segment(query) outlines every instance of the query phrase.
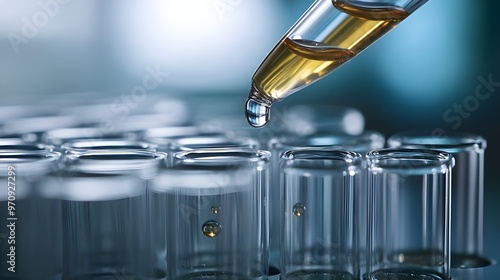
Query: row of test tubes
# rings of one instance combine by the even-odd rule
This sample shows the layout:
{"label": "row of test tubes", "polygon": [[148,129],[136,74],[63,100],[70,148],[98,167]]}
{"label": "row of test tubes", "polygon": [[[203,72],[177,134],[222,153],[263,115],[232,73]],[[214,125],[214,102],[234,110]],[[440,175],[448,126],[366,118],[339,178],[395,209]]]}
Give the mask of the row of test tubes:
{"label": "row of test tubes", "polygon": [[[16,120],[2,121],[0,144],[0,166],[5,184],[0,195],[0,219],[8,224],[0,228],[0,279],[378,279],[481,279],[482,268],[493,263],[483,255],[482,233],[483,181],[483,162],[486,141],[478,135],[458,133],[436,137],[423,133],[404,132],[385,138],[380,132],[363,130],[362,114],[352,108],[338,108],[319,118],[308,106],[299,106],[275,119],[288,120],[279,125],[270,124],[269,131],[250,129],[228,117],[182,118],[182,108],[192,106],[179,100],[156,102],[156,114],[130,114],[121,125],[114,119],[114,129],[96,122],[100,114],[89,115],[89,108],[76,106],[57,115],[23,116],[27,109],[3,110]],[[103,104],[92,104],[93,112],[108,111]],[[170,114],[173,103],[176,107],[175,118]]]}

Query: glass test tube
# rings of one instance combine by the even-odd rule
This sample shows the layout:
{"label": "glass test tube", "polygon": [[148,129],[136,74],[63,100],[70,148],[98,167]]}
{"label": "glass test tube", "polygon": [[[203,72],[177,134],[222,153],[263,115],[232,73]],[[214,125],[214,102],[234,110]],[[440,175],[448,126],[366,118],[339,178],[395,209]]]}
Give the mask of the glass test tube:
{"label": "glass test tube", "polygon": [[[281,155],[285,151],[300,148],[325,148],[354,151],[364,155],[370,150],[383,148],[385,144],[385,137],[379,132],[368,130],[359,135],[351,135],[343,133],[316,133],[309,136],[284,138],[273,138],[268,144],[268,148],[272,153],[272,157],[270,193],[270,200],[271,210],[270,217],[271,221],[270,226],[270,235],[271,265],[279,265],[280,255],[281,224],[281,210],[283,207],[282,195],[280,186],[279,165]],[[360,192],[356,199],[357,206],[360,210],[357,214],[358,223],[362,225],[366,224],[366,215],[364,210],[366,210],[366,192]],[[366,227],[359,227],[359,251],[362,252],[366,246]],[[362,174],[363,179],[363,184],[366,184],[366,174]]]}
{"label": "glass test tube", "polygon": [[172,152],[185,151],[199,149],[222,148],[241,148],[258,149],[258,142],[257,142],[251,138],[230,138],[226,136],[216,135],[211,136],[204,136],[184,137],[177,139],[170,144],[169,150]]}
{"label": "glass test tube", "polygon": [[53,151],[54,147],[51,145],[44,144],[35,142],[27,141],[21,138],[0,138],[0,152],[24,152],[39,153],[44,154]]}
{"label": "glass test tube", "polygon": [[452,228],[451,240],[452,268],[476,268],[490,265],[491,261],[482,256],[483,252],[483,219],[484,185],[484,154],[487,144],[486,140],[482,137],[474,134],[459,132],[448,133],[442,136],[433,136],[428,133],[415,131],[409,131],[396,134],[388,138],[388,146],[393,147],[401,147],[435,149],[444,151],[453,155],[456,163],[453,174],[452,197]]}
{"label": "glass test tube", "polygon": [[284,199],[284,208],[281,212],[283,219],[283,224],[281,251],[281,261],[282,279],[290,280],[311,279],[359,279],[359,263],[356,255],[357,245],[357,231],[355,197],[357,193],[365,190],[359,189],[361,185],[362,155],[354,152],[336,150],[307,148],[287,151],[281,156],[280,171],[283,180],[282,184]]}
{"label": "glass test tube", "polygon": [[268,194],[268,172],[267,167],[270,155],[267,151],[244,149],[213,148],[188,151],[176,153],[173,166],[161,171],[152,181],[150,190],[151,206],[151,219],[156,222],[151,224],[153,248],[156,248],[157,265],[167,271],[167,279],[266,279],[268,271]]}
{"label": "glass test tube", "polygon": [[36,279],[47,280],[60,278],[62,271],[62,252],[60,208],[60,204],[41,195],[39,189],[47,173],[55,169],[60,154],[55,152],[36,150],[21,150],[17,148],[10,151],[3,149],[0,153],[0,179],[2,183],[0,187],[0,218],[2,222],[0,229],[0,279]]}
{"label": "glass test tube", "polygon": [[[258,149],[260,144],[255,140],[251,138],[246,137],[242,137],[234,138],[223,135],[200,135],[202,136],[183,137],[176,139],[169,144],[168,152],[172,155],[177,152],[201,149],[226,148],[235,148]],[[173,160],[173,157],[170,159]]]}
{"label": "glass test tube", "polygon": [[393,279],[418,280],[424,279],[435,280],[450,280],[450,212],[451,172],[454,162],[452,155],[444,152],[433,150],[407,149],[382,149],[372,151],[367,154],[368,177],[368,235],[367,272],[364,278],[370,280]]}
{"label": "glass test tube", "polygon": [[75,154],[84,153],[89,151],[106,150],[138,150],[154,152],[157,148],[157,145],[141,141],[131,140],[121,140],[111,139],[107,140],[103,139],[86,139],[84,140],[76,140],[65,143],[61,145],[61,149],[63,153],[68,154]]}
{"label": "glass test tube", "polygon": [[271,105],[275,102],[279,101],[322,78],[355,56],[393,28],[426,2],[426,0],[316,0],[312,5],[282,38],[264,60],[253,75],[250,93],[246,103],[246,114],[248,122],[253,126],[258,127],[264,126],[268,122]]}
{"label": "glass test tube", "polygon": [[80,154],[66,154],[63,166],[65,172],[55,172],[43,181],[43,191],[45,196],[60,200],[62,209],[63,271],[62,279],[143,279],[154,278],[155,273],[149,262],[149,243],[146,192],[147,184],[165,158],[164,154],[145,151],[107,150],[103,151],[92,151]]}

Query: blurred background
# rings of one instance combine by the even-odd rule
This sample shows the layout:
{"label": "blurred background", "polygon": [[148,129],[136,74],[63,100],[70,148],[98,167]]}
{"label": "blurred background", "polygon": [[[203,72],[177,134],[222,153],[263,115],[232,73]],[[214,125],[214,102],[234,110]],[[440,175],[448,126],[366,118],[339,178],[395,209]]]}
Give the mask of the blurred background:
{"label": "blurred background", "polygon": [[[198,101],[199,108],[208,112],[222,100],[231,100],[234,105],[226,110],[243,114],[243,106],[249,91],[252,74],[269,51],[301,14],[312,4],[313,0],[186,0],[180,1],[158,0],[143,1],[93,0],[80,1],[76,0],[0,0],[0,105],[54,105],[64,109],[68,97],[84,105],[97,98],[105,101],[109,112],[119,115],[142,104],[152,104],[148,101],[174,98]],[[497,202],[500,197],[500,173],[495,171],[497,157],[500,153],[499,112],[500,94],[500,3],[495,0],[470,1],[462,0],[431,0],[400,25],[354,59],[327,77],[280,102],[274,110],[285,111],[299,104],[329,104],[357,108],[365,116],[365,128],[381,132],[386,136],[405,130],[427,130],[431,132],[460,131],[481,134],[487,141],[485,175],[485,255],[500,260],[500,226],[495,214],[500,210]],[[9,118],[9,111],[2,111],[0,115],[2,121]]]}

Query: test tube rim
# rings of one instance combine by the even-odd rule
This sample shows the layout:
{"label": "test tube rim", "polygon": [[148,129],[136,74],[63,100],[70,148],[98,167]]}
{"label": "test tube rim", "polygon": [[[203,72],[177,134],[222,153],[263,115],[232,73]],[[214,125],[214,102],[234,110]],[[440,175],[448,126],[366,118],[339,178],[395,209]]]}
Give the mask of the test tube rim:
{"label": "test tube rim", "polygon": [[0,138],[0,152],[13,152],[17,151],[22,152],[22,151],[27,152],[52,152],[54,148],[53,145],[36,142],[27,141],[21,138]]}
{"label": "test tube rim", "polygon": [[303,147],[284,151],[285,152],[281,153],[280,160],[281,160],[280,167],[285,173],[301,173],[305,172],[314,173],[318,173],[330,172],[333,170],[338,170],[342,172],[347,171],[351,174],[354,175],[359,173],[363,165],[363,157],[360,153],[335,147]]}
{"label": "test tube rim", "polygon": [[145,170],[149,168],[154,168],[159,167],[164,164],[167,157],[167,153],[144,150],[121,149],[119,150],[96,150],[79,153],[74,153],[66,154],[63,158],[63,163],[60,168],[64,168],[72,174],[78,173],[99,175],[103,174],[112,175],[117,175],[126,174],[130,172]]}
{"label": "test tube rim", "polygon": [[435,149],[444,151],[450,153],[458,153],[472,150],[483,151],[487,148],[487,141],[481,136],[476,134],[465,132],[452,132],[442,136],[432,136],[429,132],[419,131],[403,131],[405,132],[400,132],[391,136],[386,140],[389,147],[421,148],[426,149]]}
{"label": "test tube rim", "polygon": [[[181,151],[197,150],[206,149],[229,148],[238,149],[238,148],[259,149],[259,142],[249,137],[229,137],[223,134],[214,134],[212,135],[204,135],[188,137],[183,137],[175,139],[169,144],[169,150],[178,152]],[[209,144],[218,145],[216,146],[206,146]],[[196,141],[193,143],[189,143],[189,141]],[[201,145],[199,146],[193,146],[195,145]]]}
{"label": "test tube rim", "polygon": [[65,143],[61,145],[61,149],[68,154],[72,153],[77,154],[82,153],[86,153],[90,151],[104,150],[108,151],[117,150],[135,150],[148,151],[155,152],[158,145],[151,143],[143,141],[138,140],[122,139],[106,139],[95,138],[91,139],[82,139],[70,141]]}
{"label": "test tube rim", "polygon": [[[455,164],[455,160],[452,154],[443,151],[432,149],[393,148],[384,148],[370,151],[366,154],[367,168],[372,174],[377,173],[387,173],[398,174],[417,175],[441,173],[449,173]],[[401,160],[406,164],[401,164]]]}
{"label": "test tube rim", "polygon": [[[61,157],[61,153],[52,151],[44,151],[46,152],[26,150],[24,151],[20,151],[0,152],[0,169],[4,170],[8,170],[9,166],[14,166],[16,174],[23,174],[28,175],[43,174],[48,172],[56,168],[55,164],[59,161]],[[23,158],[29,160],[22,160]]]}
{"label": "test tube rim", "polygon": [[206,148],[202,149],[198,149],[178,152],[174,153],[175,166],[178,167],[187,166],[191,167],[196,166],[204,168],[209,166],[213,167],[236,166],[242,166],[258,164],[266,164],[270,161],[271,154],[269,151],[249,148]]}
{"label": "test tube rim", "polygon": [[[322,132],[296,139],[282,138],[283,139],[274,138],[269,141],[269,146],[275,149],[284,149],[289,150],[307,147],[316,148],[326,147],[339,149],[350,150],[360,153],[365,153],[370,150],[382,148],[384,146],[385,138],[383,134],[379,132],[371,130],[367,130],[359,135],[353,135],[345,133]],[[329,143],[319,144],[315,144],[310,141],[316,141],[322,139],[342,139],[345,141],[333,141]]]}

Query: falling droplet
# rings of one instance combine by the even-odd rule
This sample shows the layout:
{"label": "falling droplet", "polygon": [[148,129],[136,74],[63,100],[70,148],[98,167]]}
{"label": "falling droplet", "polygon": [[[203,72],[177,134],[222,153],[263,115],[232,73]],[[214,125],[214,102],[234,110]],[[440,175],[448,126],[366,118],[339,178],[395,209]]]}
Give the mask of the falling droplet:
{"label": "falling droplet", "polygon": [[210,221],[206,221],[202,226],[202,231],[205,236],[213,238],[214,237],[218,235],[221,229],[221,227],[220,223],[214,220],[208,220]]}
{"label": "falling droplet", "polygon": [[303,215],[305,211],[306,208],[305,205],[304,205],[300,203],[296,203],[293,207],[293,213],[294,215],[299,217]]}
{"label": "falling droplet", "polygon": [[211,208],[211,212],[215,214],[218,214],[219,210],[220,212],[220,207],[216,205],[213,205]]}
{"label": "falling droplet", "polygon": [[268,122],[270,118],[270,106],[249,98],[246,102],[246,117],[249,124],[254,127],[259,128],[265,126]]}

